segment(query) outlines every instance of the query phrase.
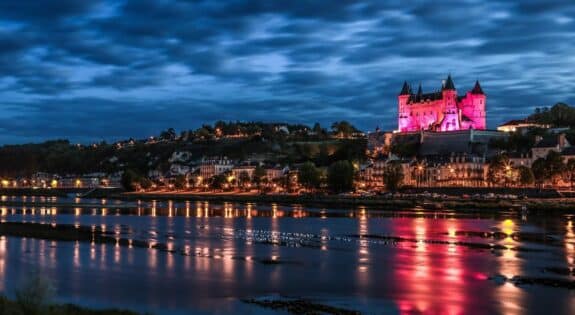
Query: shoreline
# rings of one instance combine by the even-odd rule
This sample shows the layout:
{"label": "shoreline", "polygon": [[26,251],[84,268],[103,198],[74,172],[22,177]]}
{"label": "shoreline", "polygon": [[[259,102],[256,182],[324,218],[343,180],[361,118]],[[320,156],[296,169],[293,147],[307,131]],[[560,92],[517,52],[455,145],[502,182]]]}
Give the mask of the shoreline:
{"label": "shoreline", "polygon": [[398,198],[386,198],[381,196],[365,197],[350,197],[334,195],[254,195],[220,194],[176,193],[123,193],[109,198],[129,201],[144,200],[149,201],[153,200],[162,201],[211,201],[216,202],[273,203],[289,205],[298,205],[336,207],[363,207],[370,208],[377,207],[383,210],[395,210],[421,208],[423,210],[462,210],[475,211],[479,210],[492,211],[511,210],[509,209],[521,210],[522,206],[526,206],[528,210],[551,212],[556,211],[567,212],[571,211],[575,212],[575,198],[536,198],[520,200],[510,200],[498,199],[482,200],[451,197],[439,199],[418,197]]}
{"label": "shoreline", "polygon": [[[174,201],[178,202],[187,201],[203,201],[219,203],[227,202],[280,204],[285,205],[298,205],[316,207],[325,207],[344,208],[355,207],[378,208],[382,210],[403,210],[407,209],[438,210],[477,211],[495,212],[507,210],[521,210],[524,205],[530,211],[553,212],[575,212],[575,197],[549,197],[545,195],[538,197],[533,197],[526,199],[485,199],[467,198],[447,195],[440,198],[425,197],[413,195],[404,195],[400,197],[368,196],[314,195],[310,194],[296,195],[233,193],[174,192],[123,192],[118,189],[97,189],[91,194],[82,198],[130,201]],[[23,200],[19,201],[11,200],[0,200],[0,207],[67,207],[90,208],[131,208],[131,205],[108,203],[102,204],[52,202]],[[29,189],[1,189],[0,194],[11,196],[27,196],[30,191]],[[41,190],[45,197],[55,197],[66,196],[62,190]],[[80,191],[65,189],[66,194],[77,193]],[[82,188],[80,192],[86,192]]]}

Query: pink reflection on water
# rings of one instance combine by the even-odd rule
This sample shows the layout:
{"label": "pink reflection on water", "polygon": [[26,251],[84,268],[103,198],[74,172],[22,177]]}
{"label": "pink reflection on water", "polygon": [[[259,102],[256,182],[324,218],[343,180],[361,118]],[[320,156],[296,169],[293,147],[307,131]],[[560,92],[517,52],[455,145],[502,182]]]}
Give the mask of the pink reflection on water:
{"label": "pink reflection on water", "polygon": [[3,280],[6,279],[5,274],[6,265],[7,257],[7,249],[6,251],[7,245],[7,238],[4,236],[0,236],[0,291],[6,290],[5,289],[5,284]]}
{"label": "pink reflection on water", "polygon": [[[404,238],[414,239],[415,243],[403,246],[394,258],[393,265],[397,268],[394,272],[394,284],[397,288],[397,304],[401,314],[425,313],[440,314],[464,314],[466,305],[472,293],[467,289],[466,272],[461,248],[455,243],[459,241],[456,233],[459,229],[458,220],[440,220],[421,217],[411,220],[411,225],[404,226],[400,224],[392,228],[397,235]],[[435,244],[428,241],[441,239],[448,244]]]}
{"label": "pink reflection on water", "polygon": [[564,241],[565,251],[566,260],[570,268],[574,268],[575,258],[575,235],[574,231],[573,222],[571,218],[569,218],[566,224],[566,232]]}

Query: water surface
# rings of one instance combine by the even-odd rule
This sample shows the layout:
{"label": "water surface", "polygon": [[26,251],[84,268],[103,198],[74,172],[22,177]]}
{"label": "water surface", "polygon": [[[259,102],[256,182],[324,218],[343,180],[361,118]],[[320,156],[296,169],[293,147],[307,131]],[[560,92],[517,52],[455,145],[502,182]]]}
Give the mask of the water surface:
{"label": "water surface", "polygon": [[106,200],[81,200],[73,198],[50,198],[31,201],[31,197],[3,197],[2,201],[27,202],[26,206],[0,206],[1,221],[30,222],[90,226],[119,239],[144,240],[152,247],[160,243],[166,250],[73,242],[61,242],[24,238],[0,237],[0,291],[9,295],[35,269],[54,283],[59,301],[99,307],[119,307],[162,314],[219,313],[267,314],[273,312],[241,303],[240,299],[267,296],[303,297],[372,314],[475,314],[492,313],[508,314],[575,314],[575,291],[539,285],[516,285],[503,279],[519,276],[572,279],[575,255],[574,217],[568,214],[545,216],[535,213],[523,214],[505,210],[496,214],[412,211],[381,211],[359,207],[351,209],[326,209],[291,205],[190,202],[126,202]]}

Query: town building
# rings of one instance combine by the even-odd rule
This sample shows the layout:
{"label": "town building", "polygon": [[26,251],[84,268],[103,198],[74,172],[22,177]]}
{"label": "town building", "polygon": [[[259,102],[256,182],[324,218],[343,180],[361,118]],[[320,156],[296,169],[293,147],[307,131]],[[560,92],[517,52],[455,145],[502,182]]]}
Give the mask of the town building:
{"label": "town building", "polygon": [[532,129],[536,129],[540,128],[545,129],[551,128],[549,124],[542,124],[531,121],[527,119],[520,120],[511,120],[504,123],[498,126],[496,130],[503,132],[508,132],[512,133],[515,132],[519,132],[523,134]]}
{"label": "town building", "polygon": [[370,164],[361,170],[360,176],[362,182],[366,188],[382,188],[385,169],[389,163],[400,163],[404,177],[403,178],[402,184],[406,186],[417,187],[451,187],[455,186],[468,187],[484,187],[487,185],[486,176],[488,168],[485,157],[471,154],[461,153],[454,153],[447,155],[431,155],[409,160],[400,160],[389,158],[383,158],[372,160]]}
{"label": "town building", "polygon": [[429,93],[423,93],[421,83],[417,92],[413,93],[410,85],[405,81],[398,97],[398,130],[401,132],[410,132],[424,130],[441,132],[473,129],[480,130],[486,129],[486,116],[485,111],[486,97],[478,81],[476,81],[474,88],[463,96],[458,96],[454,83],[450,74],[447,79],[442,85],[440,90]]}
{"label": "town building", "polygon": [[424,172],[421,175],[417,174],[417,167],[414,168],[416,174],[415,178],[422,182],[425,186],[445,187],[449,186],[470,187],[482,187],[486,185],[486,177],[488,166],[484,157],[475,155],[461,154],[453,154],[449,156],[443,155],[434,157],[430,156],[425,159],[423,169]]}
{"label": "town building", "polygon": [[46,188],[48,187],[57,188],[59,183],[60,176],[53,174],[42,172],[38,172],[34,174],[33,174],[30,179],[30,183],[32,187]]}
{"label": "town building", "polygon": [[256,168],[256,166],[249,163],[241,165],[239,165],[234,166],[231,170],[232,174],[232,176],[238,181],[241,177],[242,173],[245,173],[248,177],[248,178],[252,179]]}
{"label": "town building", "polygon": [[58,180],[58,187],[67,188],[95,188],[101,186],[101,177],[97,176],[83,175],[85,176],[64,176]]}
{"label": "town building", "polygon": [[365,184],[366,188],[379,188],[383,187],[383,178],[386,165],[388,161],[388,156],[380,155],[379,156],[371,160],[368,164],[361,168],[360,172],[360,176],[362,180]]}
{"label": "town building", "polygon": [[524,166],[530,168],[534,160],[533,161],[532,153],[530,152],[512,152],[507,154],[509,161],[510,165],[514,167]]}
{"label": "town building", "polygon": [[266,172],[266,176],[269,181],[273,181],[283,177],[284,176],[289,172],[289,167],[286,167],[277,166],[273,167],[267,167],[265,168]]}
{"label": "town building", "polygon": [[539,136],[537,137],[536,142],[534,146],[531,150],[532,154],[532,160],[534,161],[540,158],[546,158],[550,151],[554,151],[560,153],[566,148],[571,147],[571,145],[567,139],[564,133],[563,133],[556,135],[557,134],[548,135],[543,137]]}
{"label": "town building", "polygon": [[200,163],[200,174],[201,178],[206,180],[216,175],[224,174],[224,172],[232,170],[234,166],[233,162],[225,157],[221,158],[217,158],[203,159]]}

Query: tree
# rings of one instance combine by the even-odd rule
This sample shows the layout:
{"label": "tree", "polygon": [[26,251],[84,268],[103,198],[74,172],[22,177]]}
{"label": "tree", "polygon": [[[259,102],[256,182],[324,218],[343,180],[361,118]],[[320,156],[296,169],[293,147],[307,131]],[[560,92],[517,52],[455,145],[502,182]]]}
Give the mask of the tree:
{"label": "tree", "polygon": [[528,120],[543,124],[550,124],[556,126],[564,126],[575,127],[575,109],[567,104],[563,103],[558,103],[550,108],[544,107],[543,109],[537,108],[534,113],[529,116]]}
{"label": "tree", "polygon": [[210,188],[215,189],[222,189],[227,180],[226,176],[223,174],[218,174],[220,175],[216,175],[210,178]]}
{"label": "tree", "polygon": [[349,191],[353,189],[354,170],[353,166],[349,161],[345,160],[341,160],[334,163],[329,167],[328,172],[327,178],[328,186],[331,191],[335,193],[339,193]]}
{"label": "tree", "polygon": [[338,122],[334,122],[331,127],[332,131],[338,136],[342,138],[346,138],[350,137],[353,133],[358,132],[358,129],[357,129],[347,121],[340,121]]}
{"label": "tree", "polygon": [[186,188],[187,180],[185,175],[177,175],[174,182],[174,186],[175,188],[180,190]]}
{"label": "tree", "polygon": [[301,185],[309,190],[311,190],[319,188],[321,181],[320,172],[317,168],[314,163],[310,162],[305,162],[299,169],[298,181]]}
{"label": "tree", "polygon": [[571,188],[573,188],[575,180],[575,159],[569,159],[566,164],[565,166],[565,170],[564,175],[565,173],[565,178],[570,184]]}
{"label": "tree", "polygon": [[562,177],[562,174],[565,169],[565,165],[563,161],[562,155],[558,152],[554,151],[550,151],[545,159],[549,180],[550,180],[552,184],[556,184],[558,180]]}
{"label": "tree", "polygon": [[396,191],[400,186],[403,180],[404,176],[401,164],[392,162],[386,165],[384,169],[383,178],[384,184],[388,191]]}
{"label": "tree", "polygon": [[195,132],[196,136],[201,139],[206,139],[212,136],[213,134],[213,129],[208,125],[203,125],[202,127],[198,128]]}
{"label": "tree", "polygon": [[332,156],[333,152],[332,153],[330,147],[331,146],[326,143],[321,143],[319,146],[319,151],[315,160],[316,164],[317,165],[321,166],[325,166],[330,165],[330,161],[332,160]]}
{"label": "tree", "polygon": [[138,178],[139,180],[139,175],[135,172],[132,170],[127,170],[122,174],[121,181],[122,187],[127,191],[134,191],[138,189],[139,185]]}
{"label": "tree", "polygon": [[246,171],[242,171],[238,176],[238,185],[242,187],[245,187],[250,181],[250,177],[248,172]]}
{"label": "tree", "polygon": [[390,152],[399,157],[404,158],[410,158],[414,157],[418,154],[420,146],[421,145],[417,142],[409,142],[405,143],[395,143],[391,145]]}
{"label": "tree", "polygon": [[541,188],[549,176],[548,177],[548,172],[546,167],[546,163],[545,159],[541,158],[538,158],[538,159],[534,161],[531,167],[532,172],[534,176],[535,182],[538,187]]}
{"label": "tree", "polygon": [[517,168],[519,179],[519,183],[523,186],[529,186],[533,184],[535,180],[535,178],[532,170],[529,168],[525,166],[520,166]]}
{"label": "tree", "polygon": [[325,138],[325,137],[327,133],[325,129],[321,127],[321,125],[317,122],[316,122],[313,127],[313,131],[316,135],[317,137],[321,138]]}
{"label": "tree", "polygon": [[166,130],[161,132],[160,137],[160,139],[168,141],[173,141],[175,140],[177,136],[176,132],[174,128],[170,128]]}
{"label": "tree", "polygon": [[514,174],[513,169],[510,163],[508,156],[503,154],[494,157],[490,162],[488,167],[488,171],[487,178],[490,183],[494,185],[507,185],[514,182]]}
{"label": "tree", "polygon": [[141,177],[139,183],[141,188],[145,190],[150,189],[152,187],[153,183],[149,178],[145,177]]}
{"label": "tree", "polygon": [[261,166],[257,166],[254,171],[252,180],[254,184],[258,187],[258,190],[260,188],[264,178],[265,178],[266,174],[266,170],[262,167]]}

